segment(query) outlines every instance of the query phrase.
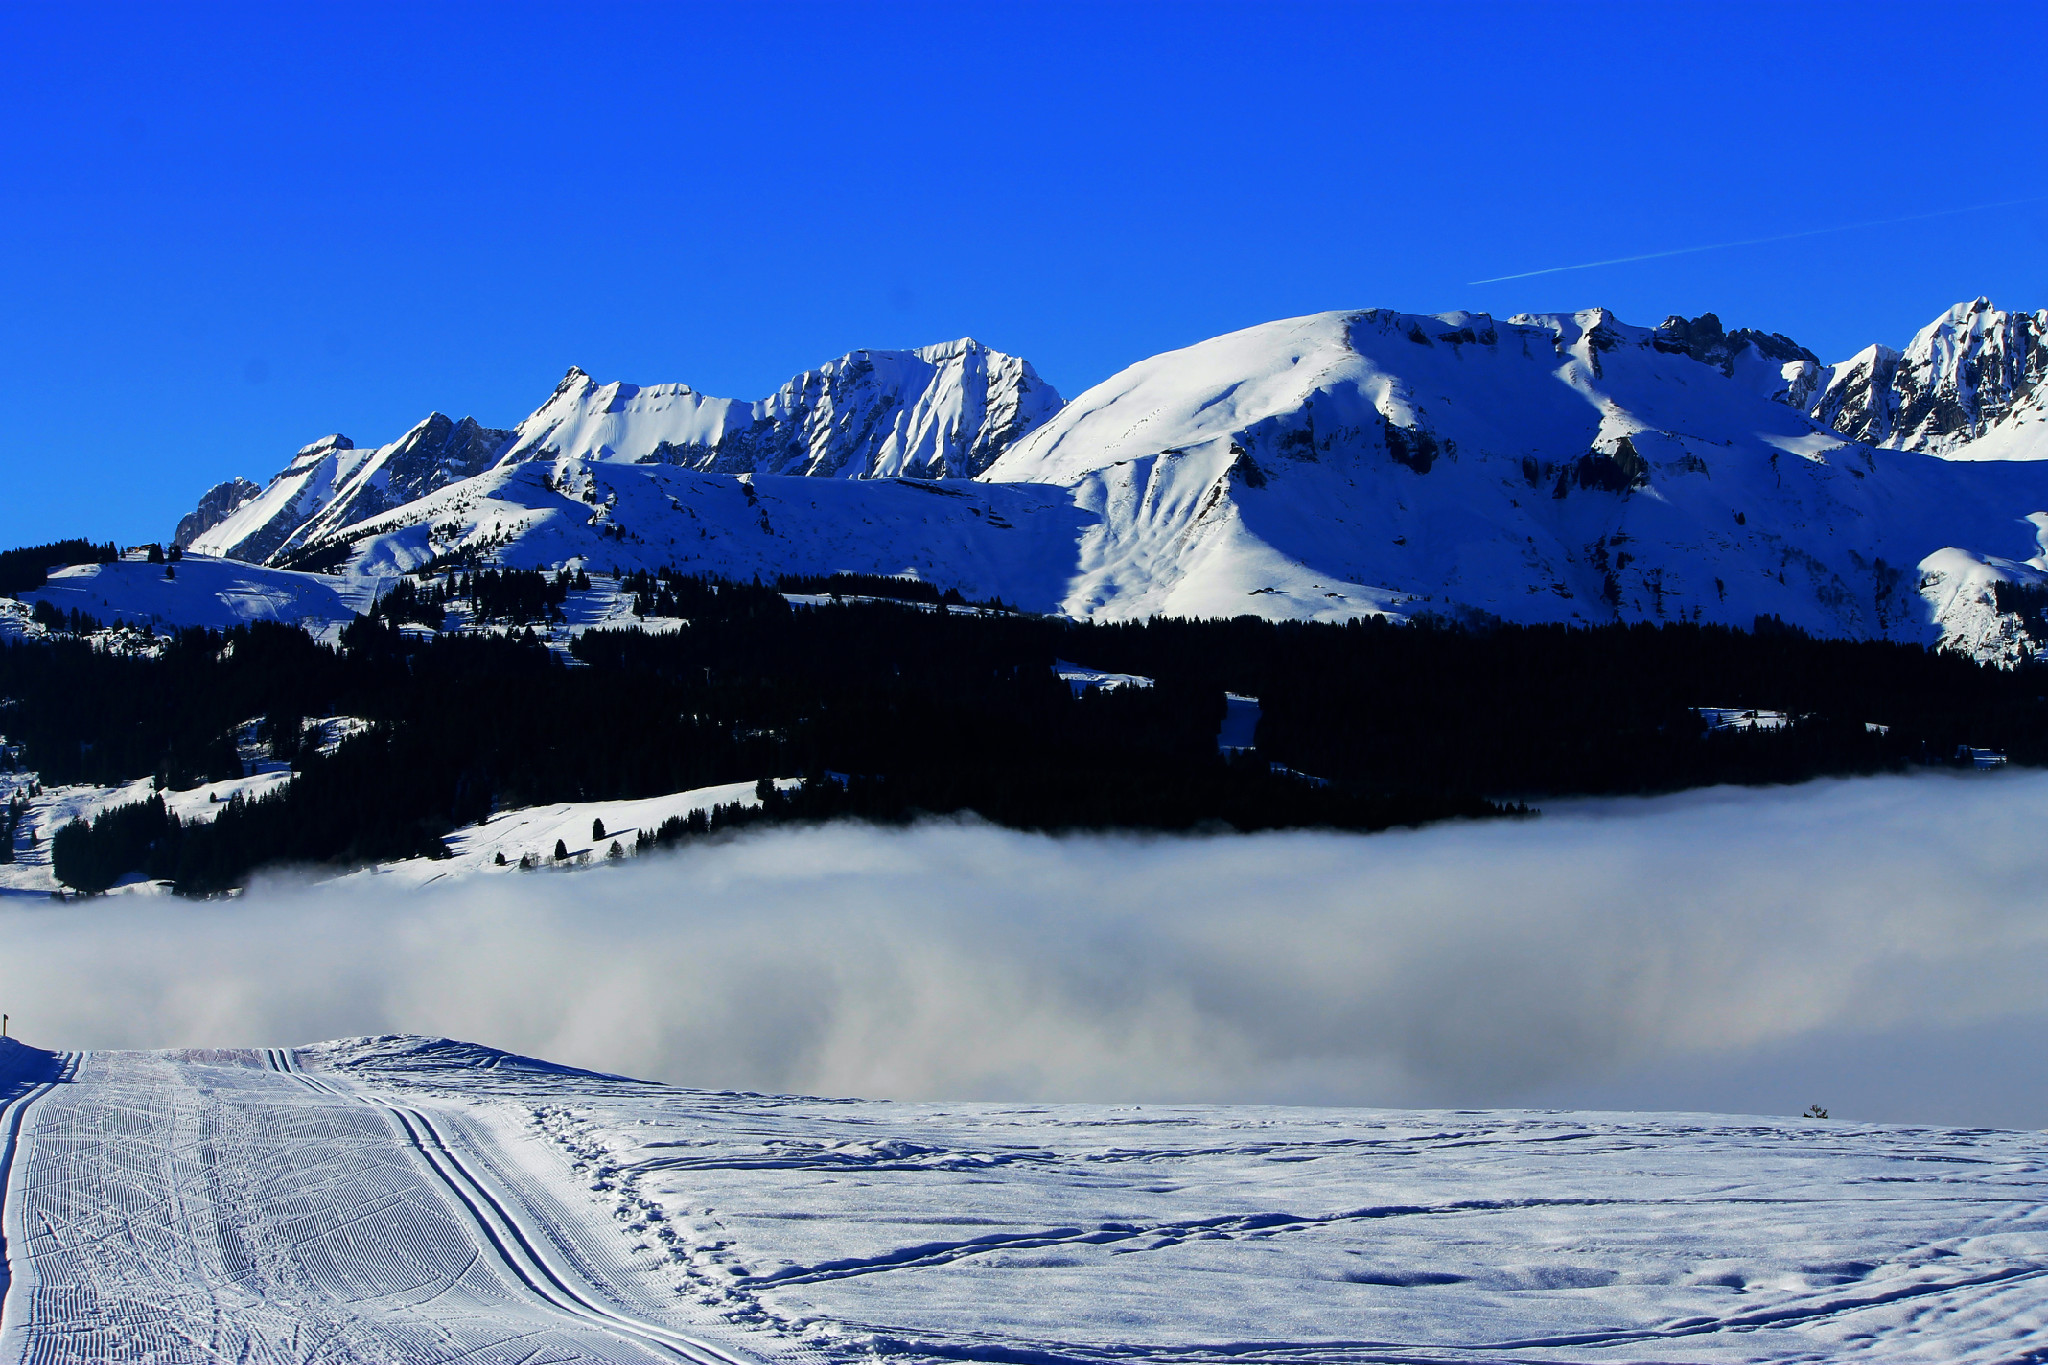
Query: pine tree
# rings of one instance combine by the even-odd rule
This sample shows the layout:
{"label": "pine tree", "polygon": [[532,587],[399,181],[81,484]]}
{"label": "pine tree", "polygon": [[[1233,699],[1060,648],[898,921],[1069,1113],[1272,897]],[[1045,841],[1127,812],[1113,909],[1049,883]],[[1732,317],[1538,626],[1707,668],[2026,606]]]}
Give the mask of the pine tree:
{"label": "pine tree", "polygon": [[593,842],[601,842],[607,837],[604,823],[600,817],[593,820],[592,831]]}
{"label": "pine tree", "polygon": [[569,852],[564,841],[558,838],[553,855],[554,859],[558,861],[566,861],[569,856]]}

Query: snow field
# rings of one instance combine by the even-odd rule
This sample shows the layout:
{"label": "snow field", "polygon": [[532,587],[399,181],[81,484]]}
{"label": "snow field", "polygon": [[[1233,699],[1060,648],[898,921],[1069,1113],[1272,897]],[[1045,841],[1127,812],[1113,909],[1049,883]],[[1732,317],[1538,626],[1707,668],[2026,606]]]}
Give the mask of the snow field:
{"label": "snow field", "polygon": [[732,1360],[658,1324],[636,1324],[616,1305],[620,1291],[577,1282],[528,1245],[518,1209],[493,1204],[423,1110],[355,1096],[348,1085],[300,1077],[283,1053],[88,1054],[71,1082],[48,1089],[30,1116],[9,1194],[9,1265],[14,1273],[0,1355],[26,1361],[197,1360],[373,1362],[687,1361],[724,1365]]}
{"label": "snow field", "polygon": [[21,595],[26,602],[45,601],[66,613],[75,608],[106,623],[120,621],[157,626],[204,626],[218,630],[259,620],[296,622],[317,635],[346,623],[353,614],[367,609],[379,586],[377,578],[337,578],[278,570],[189,553],[175,566],[176,578],[165,578],[165,566],[132,560],[69,567],[53,573],[44,586]]}
{"label": "snow field", "polygon": [[[521,858],[531,857],[541,870],[561,870],[565,865],[554,860],[553,853],[558,839],[567,847],[569,868],[604,860],[613,841],[619,843],[623,856],[633,856],[637,832],[657,829],[667,819],[730,804],[757,806],[755,781],[712,786],[642,800],[565,803],[517,809],[496,814],[484,823],[455,831],[443,840],[452,857],[446,860],[416,858],[382,865],[343,877],[342,881],[376,880],[379,885],[423,886],[448,879],[491,873],[519,873]],[[778,789],[786,790],[800,784],[797,778],[776,779]],[[602,840],[593,837],[593,822],[602,819],[606,833]]]}
{"label": "snow field", "polygon": [[910,1105],[699,1095],[649,1104],[569,1103],[540,1117],[640,1240],[665,1227],[697,1298],[779,1336],[799,1335],[834,1357],[1244,1360],[1776,1360],[1828,1358],[1998,1360],[2048,1326],[2042,1291],[2048,1223],[2039,1210],[2044,1142],[2038,1135],[1858,1129],[1688,1116]]}
{"label": "snow field", "polygon": [[2048,1138],[2041,1134],[1707,1116],[1183,1106],[916,1104],[691,1091],[572,1070],[447,1041],[385,1036],[284,1051],[87,1054],[67,1082],[29,1087],[8,1194],[10,1293],[0,1351],[12,1359],[456,1360],[1175,1361],[2013,1361],[2048,1328]]}

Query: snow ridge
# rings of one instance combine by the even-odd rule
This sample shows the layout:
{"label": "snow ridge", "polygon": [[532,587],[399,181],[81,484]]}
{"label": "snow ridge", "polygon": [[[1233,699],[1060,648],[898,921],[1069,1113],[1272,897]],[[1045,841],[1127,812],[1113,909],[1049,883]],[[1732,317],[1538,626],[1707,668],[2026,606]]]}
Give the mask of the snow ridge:
{"label": "snow ridge", "polygon": [[966,477],[979,473],[1008,445],[1058,410],[1060,398],[1026,362],[967,338],[909,351],[860,350],[794,377],[767,399],[751,404],[703,395],[685,385],[600,384],[573,368],[548,400],[516,432],[504,461],[579,460],[671,465],[710,472],[839,477]]}
{"label": "snow ridge", "polygon": [[970,477],[988,466],[1002,450],[1057,411],[1062,401],[1026,361],[963,338],[909,351],[860,350],[797,376],[764,401],[749,403],[703,395],[687,385],[602,384],[573,366],[544,404],[512,431],[434,413],[391,444],[366,453],[338,433],[310,444],[262,490],[243,478],[215,487],[179,525],[177,543],[197,552],[274,566],[292,565],[310,545],[502,463],[552,462],[563,476],[578,462],[666,465],[731,475],[757,473],[815,477]]}
{"label": "snow ridge", "polygon": [[330,436],[192,542],[197,552],[339,572],[352,583],[451,561],[531,566],[670,567],[748,577],[786,572],[916,573],[968,593],[1091,620],[1177,615],[1326,619],[1429,613],[1470,620],[1751,622],[1765,613],[1824,635],[1938,641],[2011,662],[2032,637],[2001,617],[1992,585],[2046,573],[2034,517],[2048,513],[2048,314],[2003,313],[1981,299],[1949,310],[1900,353],[1877,347],[1832,366],[1784,335],[1724,326],[1713,313],[1637,327],[1601,308],[1513,317],[1368,309],[1277,320],[1140,361],[1064,405],[1024,362],[965,339],[908,351],[857,351],[800,376],[756,404],[706,396],[685,385],[605,384],[572,369],[542,406],[510,433],[436,416],[378,452]]}

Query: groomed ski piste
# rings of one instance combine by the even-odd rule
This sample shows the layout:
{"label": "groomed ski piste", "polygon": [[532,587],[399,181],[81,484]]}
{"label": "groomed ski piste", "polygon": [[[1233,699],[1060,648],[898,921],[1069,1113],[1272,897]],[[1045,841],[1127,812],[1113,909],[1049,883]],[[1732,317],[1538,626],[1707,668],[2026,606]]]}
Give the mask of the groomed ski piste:
{"label": "groomed ski piste", "polygon": [[0,1354],[6,1361],[487,1362],[918,1362],[2011,1361],[2040,1359],[2048,1310],[2048,1135],[1714,1116],[844,1101],[689,1090],[585,1072],[446,1040],[382,1036],[285,1050],[56,1053],[0,1042],[6,1287]]}

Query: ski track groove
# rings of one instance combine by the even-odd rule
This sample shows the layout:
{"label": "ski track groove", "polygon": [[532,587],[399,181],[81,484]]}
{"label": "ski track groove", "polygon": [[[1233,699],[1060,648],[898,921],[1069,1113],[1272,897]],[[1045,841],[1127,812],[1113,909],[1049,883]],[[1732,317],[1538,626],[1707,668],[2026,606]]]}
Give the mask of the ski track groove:
{"label": "ski track groove", "polygon": [[501,1268],[551,1309],[585,1324],[632,1339],[692,1365],[750,1365],[747,1361],[667,1328],[627,1317],[597,1303],[574,1287],[539,1250],[529,1232],[503,1201],[476,1177],[426,1114],[361,1092],[352,1093],[301,1070],[289,1049],[265,1048],[261,1053],[270,1069],[291,1076],[317,1092],[370,1105],[389,1116],[434,1176],[468,1214]]}
{"label": "ski track groove", "polygon": [[16,1305],[14,1264],[15,1250],[25,1242],[20,1229],[21,1196],[16,1175],[16,1160],[26,1119],[34,1105],[76,1074],[84,1053],[67,1052],[55,1054],[54,1074],[41,1082],[32,1082],[0,1110],[0,1126],[4,1126],[4,1138],[0,1138],[0,1341],[4,1341],[19,1310]]}
{"label": "ski track groove", "polygon": [[[525,1290],[462,1222],[462,1212],[422,1170],[378,1107],[324,1083],[304,1087],[347,1104],[277,1102],[278,1088],[239,1080],[269,1070],[297,1074],[288,1055],[266,1050],[209,1058],[208,1073],[188,1079],[149,1054],[110,1054],[111,1078],[24,1123],[23,1116],[56,1082],[0,1107],[6,1173],[9,1293],[0,1359],[29,1363],[128,1361],[254,1365],[431,1365],[474,1358],[504,1365],[666,1359],[725,1365]],[[354,1208],[350,1196],[376,1192],[380,1173],[393,1193],[387,1219]],[[419,1313],[447,1295],[447,1308]],[[77,1073],[74,1057],[56,1079]],[[314,1160],[295,1161],[301,1144]]]}
{"label": "ski track groove", "polygon": [[[1974,1365],[2042,1363],[2039,1304],[2048,1301],[2048,1259],[2015,1246],[1955,1262],[1950,1240],[2041,1234],[2039,1148],[2017,1160],[1968,1155],[1966,1135],[1898,1147],[1820,1199],[1813,1188],[1760,1197],[1764,1176],[1737,1167],[1688,1198],[1603,1197],[1564,1188],[1527,1197],[1326,1202],[1298,1195],[1219,1217],[1195,1204],[1165,1218],[1122,1218],[1123,1207],[1051,1207],[994,1235],[833,1247],[748,1274],[738,1254],[725,1261],[724,1289],[778,1332],[804,1335],[819,1318],[835,1324],[827,1359],[970,1365],[1420,1365],[1698,1360],[1967,1359]],[[693,1365],[750,1365],[746,1358],[642,1317],[616,1263],[584,1244],[580,1218],[505,1142],[496,1108],[473,1109],[474,1089],[410,1091],[411,1082],[304,1072],[295,1050],[268,1048],[216,1059],[182,1092],[145,1067],[90,1108],[73,1098],[36,1108],[92,1054],[76,1054],[0,1081],[0,1356],[10,1361],[317,1362],[395,1364],[487,1359],[497,1365],[661,1358]],[[1223,1240],[1294,1246],[1296,1235],[1351,1224],[1368,1230],[1342,1235],[1366,1247],[1408,1219],[1467,1218],[1613,1207],[1621,1219],[1682,1217],[1686,1205],[1785,1207],[1789,1217],[1841,1226],[1860,1192],[1917,1181],[1920,1204],[1945,1206],[1951,1189],[1977,1216],[1934,1215],[1935,1237],[1875,1258],[1858,1251],[1807,1263],[1819,1275],[1767,1304],[1689,1301],[1629,1320],[1563,1312],[1546,1321],[1500,1315],[1462,1341],[1426,1339],[1395,1320],[1294,1324],[1254,1318],[1190,1340],[1071,1339],[1061,1302],[1040,1334],[979,1316],[921,1322],[922,1272],[1001,1276],[978,1256],[1071,1247],[1113,1257]],[[655,1156],[601,1172],[818,1172],[831,1187],[846,1173],[950,1173],[972,1187],[989,1167],[1063,1164],[1091,1191],[1097,1170],[1210,1155],[1293,1163],[1366,1152],[1400,1161],[1485,1148],[1490,1159],[1539,1144],[1625,1160],[1691,1134],[1772,1133],[1742,1125],[1675,1125],[1654,1141],[1583,1129],[1494,1136],[1446,1127],[1387,1139],[1229,1142],[1069,1152],[925,1130],[902,1142],[903,1128],[856,1118],[848,1139],[792,1142],[772,1129],[745,1130],[772,1156]],[[69,1278],[18,1274],[16,1258],[48,1245]],[[179,1222],[203,1224],[212,1263],[163,1230]],[[836,1313],[801,1288],[854,1280]],[[414,1342],[404,1315],[448,1299],[447,1308],[421,1318],[432,1339]],[[152,1156],[162,1149],[194,1176],[163,1181]],[[362,1147],[369,1165],[323,1157],[337,1142]],[[1975,1348],[1944,1357],[1938,1345],[1967,1327]],[[1150,1256],[1102,1273],[1145,1277]],[[461,1316],[485,1302],[488,1338]],[[374,1314],[397,1314],[388,1352]],[[1814,1133],[1818,1154],[1857,1146]],[[726,1247],[728,1234],[712,1219],[704,1246]],[[752,1217],[810,1217],[771,1203]],[[1407,1286],[1408,1282],[1344,1276],[1355,1284]],[[2001,1168],[2009,1181],[1970,1174],[1971,1168]],[[43,1334],[16,1355],[24,1329]],[[920,1216],[934,1225],[982,1220]],[[848,1210],[874,1213],[864,1194]]]}

